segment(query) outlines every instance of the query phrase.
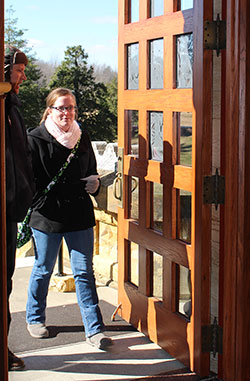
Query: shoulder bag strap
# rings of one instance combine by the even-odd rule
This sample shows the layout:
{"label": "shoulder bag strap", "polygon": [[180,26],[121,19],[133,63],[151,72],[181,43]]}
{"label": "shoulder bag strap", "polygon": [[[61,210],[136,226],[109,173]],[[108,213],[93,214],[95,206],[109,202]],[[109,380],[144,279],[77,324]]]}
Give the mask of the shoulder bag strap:
{"label": "shoulder bag strap", "polygon": [[64,163],[58,172],[52,179],[45,189],[43,190],[42,194],[32,207],[31,208],[30,207],[31,211],[38,206],[41,202],[43,198],[51,189],[58,181],[74,157],[78,149],[80,143],[81,137],[81,135],[75,146],[72,150],[67,158],[66,162]]}

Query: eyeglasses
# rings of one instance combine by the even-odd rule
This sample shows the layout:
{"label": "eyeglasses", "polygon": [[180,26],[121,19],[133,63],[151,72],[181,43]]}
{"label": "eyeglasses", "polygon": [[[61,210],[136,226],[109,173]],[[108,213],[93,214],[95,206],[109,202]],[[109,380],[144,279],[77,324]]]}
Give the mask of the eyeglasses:
{"label": "eyeglasses", "polygon": [[77,107],[75,106],[69,105],[71,106],[64,107],[66,106],[61,106],[57,107],[53,106],[50,106],[51,109],[54,109],[58,111],[63,113],[64,112],[68,111],[70,112],[77,111]]}

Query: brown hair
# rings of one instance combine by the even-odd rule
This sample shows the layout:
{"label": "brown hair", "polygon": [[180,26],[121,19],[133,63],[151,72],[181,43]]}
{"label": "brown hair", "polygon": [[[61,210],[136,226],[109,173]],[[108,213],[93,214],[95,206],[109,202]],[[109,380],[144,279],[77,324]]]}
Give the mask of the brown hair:
{"label": "brown hair", "polygon": [[50,92],[46,99],[46,108],[41,119],[40,124],[46,120],[48,115],[48,111],[51,106],[53,106],[57,99],[62,96],[67,96],[67,95],[71,96],[74,100],[74,101],[76,105],[76,99],[74,95],[70,89],[64,88],[56,88]]}

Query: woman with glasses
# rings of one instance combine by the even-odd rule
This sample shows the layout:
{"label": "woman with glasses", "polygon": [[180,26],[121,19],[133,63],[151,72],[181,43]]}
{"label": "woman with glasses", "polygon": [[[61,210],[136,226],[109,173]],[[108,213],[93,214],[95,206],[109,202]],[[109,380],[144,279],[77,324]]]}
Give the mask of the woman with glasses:
{"label": "woman with glasses", "polygon": [[45,199],[36,206],[32,212],[30,222],[33,234],[35,254],[35,261],[29,282],[27,306],[26,311],[27,328],[31,336],[35,338],[44,338],[49,336],[49,331],[46,325],[46,301],[50,279],[53,271],[59,249],[63,238],[67,245],[69,251],[72,270],[75,282],[77,298],[85,330],[86,339],[88,343],[100,349],[104,349],[112,344],[112,340],[103,334],[104,326],[99,306],[92,261],[93,253],[93,228],[95,221],[93,206],[90,196],[98,193],[100,186],[99,178],[96,167],[96,161],[90,139],[85,129],[81,130],[76,120],[77,109],[75,97],[69,89],[57,88],[48,95],[46,102],[46,108],[39,126],[27,133],[32,155],[32,162],[36,185],[36,192],[33,202],[34,206],[46,187],[66,162],[72,150],[77,145],[77,150],[63,174],[47,194]]}

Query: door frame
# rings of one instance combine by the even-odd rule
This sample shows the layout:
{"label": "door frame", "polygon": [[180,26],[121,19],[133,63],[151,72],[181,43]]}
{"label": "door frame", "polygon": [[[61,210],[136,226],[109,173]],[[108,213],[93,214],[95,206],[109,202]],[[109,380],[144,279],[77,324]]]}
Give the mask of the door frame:
{"label": "door frame", "polygon": [[[0,259],[0,333],[0,348],[2,348],[0,359],[0,379],[4,381],[8,379],[8,372],[7,329],[7,295],[6,254],[6,218],[5,185],[6,184],[5,177],[5,128],[4,105],[4,98],[0,96],[0,171],[1,169],[0,178],[0,202],[1,212],[0,251],[1,252]],[[4,82],[4,0],[0,0],[0,72],[0,82]]]}
{"label": "door frame", "polygon": [[227,25],[226,70],[225,107],[225,197],[224,216],[225,220],[224,229],[224,268],[223,301],[223,353],[221,369],[223,379],[229,381],[239,380],[246,381],[250,379],[250,367],[249,356],[250,348],[249,331],[250,311],[249,307],[250,299],[250,211],[249,195],[250,191],[250,162],[249,158],[250,146],[250,50],[250,27],[249,23],[250,11],[250,5],[248,0],[225,0]]}

